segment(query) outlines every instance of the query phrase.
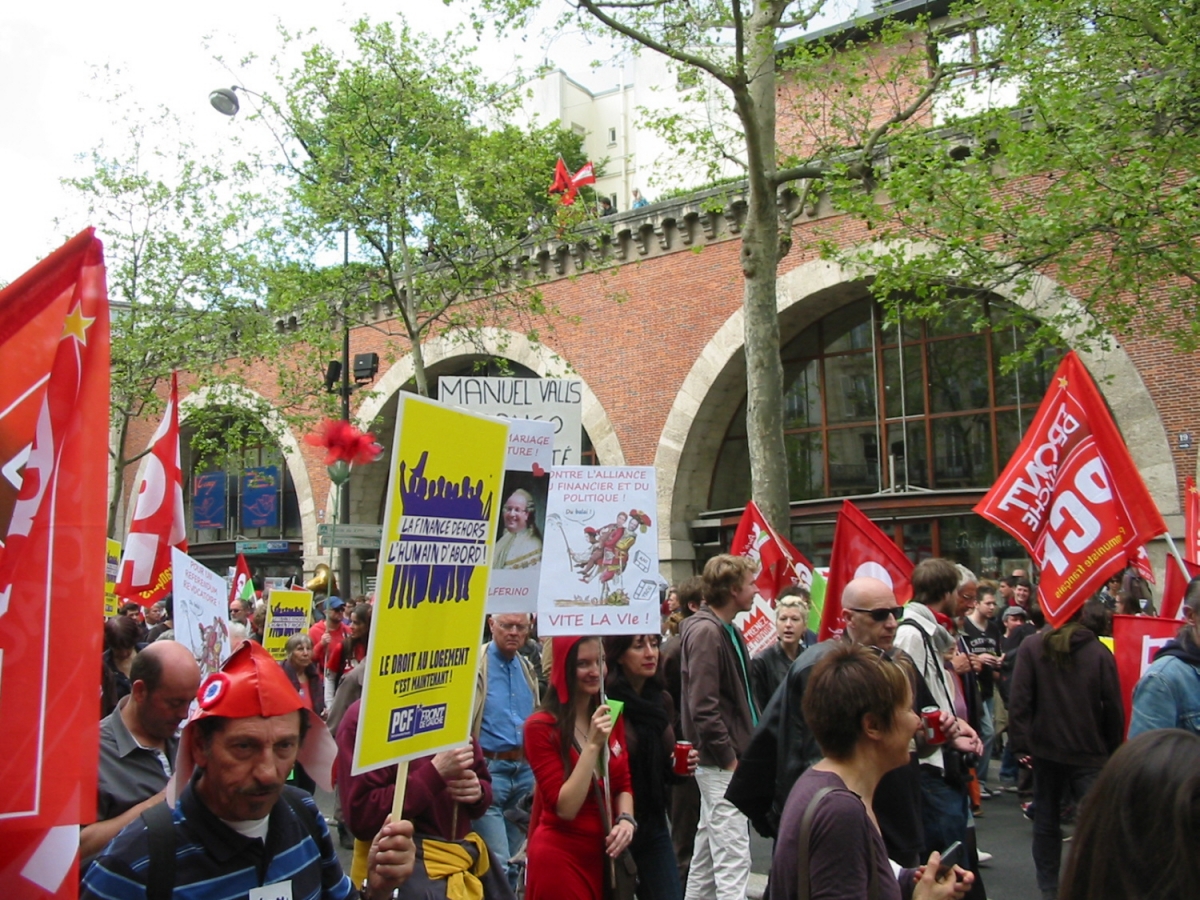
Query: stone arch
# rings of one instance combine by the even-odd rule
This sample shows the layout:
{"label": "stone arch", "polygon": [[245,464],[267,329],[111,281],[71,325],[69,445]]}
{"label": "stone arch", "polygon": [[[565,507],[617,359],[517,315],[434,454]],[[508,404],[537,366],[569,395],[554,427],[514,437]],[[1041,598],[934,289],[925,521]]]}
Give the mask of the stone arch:
{"label": "stone arch", "polygon": [[[670,538],[660,538],[661,559],[683,562],[694,558],[688,523],[705,507],[710,478],[732,412],[745,393],[744,316],[740,308],[717,330],[688,373],[667,416],[655,456],[660,521],[671,522]],[[1175,469],[1165,428],[1140,373],[1119,343],[1113,338],[1106,349],[1080,349],[1080,355],[1102,390],[1150,492],[1166,517],[1180,515]],[[777,312],[790,314],[781,340],[786,341],[833,310],[865,296],[870,270],[816,259],[778,277]],[[1078,301],[1052,279],[1038,274],[1027,292],[999,289],[994,293],[1034,315],[1043,318],[1062,312]],[[1067,343],[1074,343],[1079,333],[1064,333]],[[921,245],[911,244],[908,252],[920,253]]]}
{"label": "stone arch", "polygon": [[[272,409],[264,423],[278,440],[294,485],[302,524],[302,536],[306,561],[317,558],[318,548],[315,500],[311,481],[297,440],[285,420]],[[239,385],[226,385],[218,387],[205,387],[179,400],[181,426],[186,421],[188,410],[213,405],[228,405],[254,408],[257,402],[267,399],[256,392]],[[133,485],[139,484],[144,473],[145,459],[139,466]],[[127,505],[126,532],[135,506],[130,501]]]}
{"label": "stone arch", "polygon": [[[580,377],[565,360],[545,345],[530,340],[524,335],[500,328],[486,328],[472,338],[437,336],[422,343],[426,367],[431,369],[438,365],[464,356],[487,355],[504,358],[528,367],[544,378]],[[606,411],[586,381],[581,378],[583,382],[582,423],[590,438],[601,465],[624,465],[624,456],[615,429]],[[363,428],[379,415],[387,401],[414,376],[414,367],[411,355],[406,355],[390,367],[372,390],[372,395],[360,407],[355,419]]]}

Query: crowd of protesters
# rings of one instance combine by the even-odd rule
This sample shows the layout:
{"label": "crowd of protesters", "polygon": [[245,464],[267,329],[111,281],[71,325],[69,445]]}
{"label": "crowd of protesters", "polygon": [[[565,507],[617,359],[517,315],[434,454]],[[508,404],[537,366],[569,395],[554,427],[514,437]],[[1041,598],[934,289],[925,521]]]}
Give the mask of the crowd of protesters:
{"label": "crowd of protesters", "polygon": [[[495,616],[482,649],[470,743],[410,763],[400,822],[391,821],[396,768],[351,774],[372,605],[327,597],[312,630],[291,637],[278,664],[261,648],[267,604],[235,601],[230,610],[231,660],[216,687],[174,639],[170,597],[147,610],[130,603],[105,624],[98,817],[80,833],[84,896],[143,896],[157,857],[150,831],[174,776],[176,837],[223,861],[181,865],[175,881],[268,868],[287,840],[314,839],[307,883],[340,900],[350,884],[401,897],[742,899],[750,876],[749,826],[775,841],[768,891],[771,898],[986,898],[982,871],[990,857],[979,845],[975,822],[989,797],[1015,790],[1032,824],[1031,860],[1043,898],[1184,898],[1200,878],[1200,578],[1188,585],[1179,636],[1165,647],[1135,688],[1129,740],[1113,654],[1101,644],[1115,613],[1153,613],[1152,601],[1134,571],[1116,577],[1058,628],[1044,622],[1027,571],[991,582],[945,559],[923,559],[912,572],[913,600],[901,607],[886,582],[857,577],[843,589],[843,635],[817,644],[807,589],[790,587],[775,601],[776,643],[752,657],[734,620],[754,604],[756,564],[723,554],[665,596],[662,634],[538,639],[527,614]],[[261,721],[253,740],[280,740],[269,763],[239,768],[216,748],[225,731],[242,732]],[[332,830],[304,799],[320,787],[336,792]],[[354,851],[349,879],[332,858],[335,841]],[[1074,851],[1063,867],[1063,823],[1076,821]],[[176,734],[199,687],[200,720]],[[210,896],[246,896],[245,884],[230,884]]]}

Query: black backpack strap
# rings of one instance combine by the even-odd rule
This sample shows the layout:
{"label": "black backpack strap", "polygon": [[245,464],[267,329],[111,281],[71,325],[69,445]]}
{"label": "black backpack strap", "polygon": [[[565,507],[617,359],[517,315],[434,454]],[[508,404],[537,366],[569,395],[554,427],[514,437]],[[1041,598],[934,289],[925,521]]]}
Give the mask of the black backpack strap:
{"label": "black backpack strap", "polygon": [[146,826],[149,856],[146,889],[147,900],[171,900],[175,881],[176,841],[172,809],[163,801],[142,812],[140,816]]}

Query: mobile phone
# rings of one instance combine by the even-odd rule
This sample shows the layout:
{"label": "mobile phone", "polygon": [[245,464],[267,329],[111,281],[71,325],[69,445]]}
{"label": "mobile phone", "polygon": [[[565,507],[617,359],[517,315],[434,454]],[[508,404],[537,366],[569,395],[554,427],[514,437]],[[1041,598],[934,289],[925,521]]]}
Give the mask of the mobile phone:
{"label": "mobile phone", "polygon": [[961,865],[965,855],[965,851],[961,841],[956,841],[941,853],[941,858],[936,875],[936,881],[944,881],[948,875],[952,875],[953,868],[957,865]]}

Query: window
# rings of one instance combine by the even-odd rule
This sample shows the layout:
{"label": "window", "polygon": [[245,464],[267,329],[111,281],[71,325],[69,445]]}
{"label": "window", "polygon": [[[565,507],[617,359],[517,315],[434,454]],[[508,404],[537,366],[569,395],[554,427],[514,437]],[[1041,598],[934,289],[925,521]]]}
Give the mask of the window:
{"label": "window", "polygon": [[[830,313],[789,342],[781,351],[785,372],[785,434],[792,502],[892,491],[987,489],[1010,458],[1045,392],[1058,354],[1044,351],[1034,361],[1009,372],[1002,371],[1001,358],[1024,349],[1026,329],[1012,322],[1012,309],[995,299],[984,301],[983,318],[999,324],[976,331],[979,308],[935,322],[905,320],[899,328],[884,321],[881,309],[871,300],[859,300]],[[751,496],[744,399],[734,416],[717,459],[710,494],[710,509],[732,509],[744,505]]]}
{"label": "window", "polygon": [[617,143],[617,127],[610,127],[608,130],[608,142],[609,146],[615,146]]}

